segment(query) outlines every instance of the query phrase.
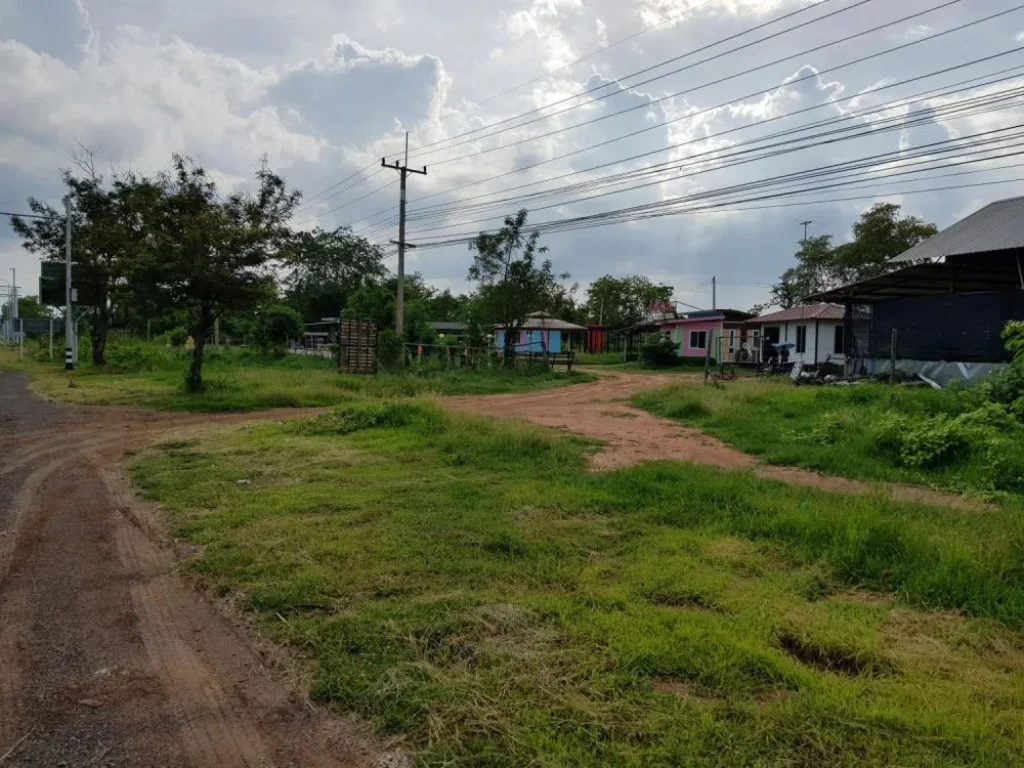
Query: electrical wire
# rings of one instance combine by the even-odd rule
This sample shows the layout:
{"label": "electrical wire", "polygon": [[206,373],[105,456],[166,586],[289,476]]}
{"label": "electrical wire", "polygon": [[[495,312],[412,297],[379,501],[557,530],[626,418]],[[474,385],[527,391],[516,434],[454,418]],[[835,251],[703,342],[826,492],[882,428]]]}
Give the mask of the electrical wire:
{"label": "electrical wire", "polygon": [[[759,160],[771,158],[816,147],[824,146],[834,143],[835,139],[827,139],[816,143],[769,153],[762,157],[742,159],[736,163],[721,165],[700,172],[739,165]],[[971,135],[923,145],[914,148],[913,152],[919,152],[923,149],[940,146],[945,146],[963,141],[967,138],[975,138],[988,135],[1001,133],[1011,128],[1003,128]],[[492,221],[493,216],[479,219],[454,223],[415,232],[412,236],[420,236],[425,232],[436,231],[465,225],[486,223]],[[577,200],[572,202],[581,202],[646,187],[656,184],[664,183],[665,179],[652,182],[648,182],[615,192],[606,192]],[[553,208],[561,207],[566,203],[556,203],[545,206],[533,207],[533,213]],[[874,155],[872,159],[895,155],[908,156],[904,150]],[[908,126],[908,122],[901,119],[886,130],[902,129]],[[884,131],[874,132],[870,126],[862,132],[861,136],[872,136]],[[1014,89],[1014,95],[1019,96],[1024,94],[1024,89]],[[679,180],[688,176],[684,176],[670,180]],[[912,120],[909,125],[913,126]],[[1021,126],[1010,126],[1012,128]]]}
{"label": "electrical wire", "polygon": [[[475,186],[486,181],[491,181],[572,157],[629,138],[685,120],[689,120],[762,95],[767,91],[763,88],[749,94],[654,125],[616,136],[610,139],[573,150],[569,152],[509,171],[490,178],[468,183],[452,189],[441,191],[410,202],[415,202]],[[828,74],[926,42],[931,41],[1024,8],[1024,4],[969,22],[871,54],[797,78],[782,81],[771,88],[790,87],[799,83]]]}
{"label": "electrical wire", "polygon": [[[827,4],[835,0],[823,0],[817,3],[804,6],[776,18],[695,49],[593,87],[585,89],[545,105],[451,137],[420,146],[410,150],[421,154],[426,149],[488,130],[529,116],[620,83],[624,80],[647,73],[755,32]],[[807,26],[867,4],[875,0],[857,0],[851,5],[766,37],[650,79],[619,88],[633,89],[737,52]],[[583,107],[616,94],[616,91],[547,116],[509,127],[497,132],[449,146],[431,150],[428,155],[517,128]]]}
{"label": "electrical wire", "polygon": [[[831,100],[795,111],[753,122],[668,146],[545,179],[529,182],[501,190],[477,195],[478,199],[568,178],[730,135],[734,133],[858,99],[886,90],[983,63],[1024,50],[1024,45],[1012,49],[900,81],[875,87],[844,98]],[[995,84],[1013,78],[1014,74],[985,82],[977,82],[1008,73],[1019,73],[1022,64],[943,86],[929,89],[891,101],[788,130],[766,135],[731,145],[730,149],[836,122],[840,122],[889,110],[928,97],[939,98]],[[459,205],[453,202],[436,204],[417,209],[413,216],[430,211],[438,212],[447,207]],[[369,225],[375,217],[394,211],[394,206],[369,215],[365,220]],[[488,179],[455,188],[452,192],[476,184],[499,179],[512,173],[508,172]],[[411,205],[450,192],[430,195],[411,201]],[[652,167],[672,165],[677,161],[668,161]],[[397,219],[389,219],[386,223],[392,223]]]}
{"label": "electrical wire", "polygon": [[[673,161],[656,167],[635,170],[552,190],[547,190],[523,196],[453,208],[416,213],[407,220],[414,221],[444,215],[452,215],[498,208],[521,207],[531,201],[562,194],[619,185],[640,178],[661,174],[672,174],[653,181],[558,204],[562,205],[624,192],[693,176],[711,171],[847,140],[865,137],[873,137],[892,130],[902,130],[919,125],[997,111],[1015,105],[1011,98],[1024,95],[1024,88],[1018,87],[991,94],[982,95],[940,108],[927,108],[906,114],[900,114],[864,125],[855,125],[807,137],[787,140],[765,147],[737,151],[737,147],[754,142],[747,142],[722,150],[712,150],[691,156],[685,162]],[[719,164],[681,176],[674,173],[693,166],[699,166],[708,162],[694,159],[713,155]],[[741,157],[752,153],[782,147],[824,136],[834,137],[812,144],[794,146],[761,155]],[[869,113],[876,114],[889,110],[872,109],[857,115],[848,115],[833,120],[840,122]],[[776,136],[808,130],[814,125],[777,133]],[[723,156],[727,159],[740,157],[736,162],[721,163]],[[835,136],[849,131],[860,131],[848,136]],[[546,206],[533,211],[557,206]],[[754,141],[765,141],[765,137]]]}
{"label": "electrical wire", "polygon": [[[939,5],[851,35],[726,76],[695,86],[659,97],[609,114],[596,117],[586,121],[508,143],[475,151],[467,155],[432,161],[431,165],[435,166],[472,158],[515,147],[526,143],[553,136],[616,117],[641,109],[647,109],[656,104],[730,81],[754,73],[760,72],[775,65],[803,57],[874,33],[946,8],[965,0],[947,0]],[[958,26],[940,33],[916,39],[883,52],[887,53],[908,48],[936,38],[998,18],[1021,9],[1024,5],[1020,5]],[[792,84],[820,76],[822,72],[816,72],[811,75],[787,81],[783,84]],[[569,108],[538,119],[550,119],[574,108]],[[502,130],[473,140],[485,139],[506,131]],[[454,149],[462,144],[456,144],[444,149]],[[870,56],[856,61],[867,60]]]}

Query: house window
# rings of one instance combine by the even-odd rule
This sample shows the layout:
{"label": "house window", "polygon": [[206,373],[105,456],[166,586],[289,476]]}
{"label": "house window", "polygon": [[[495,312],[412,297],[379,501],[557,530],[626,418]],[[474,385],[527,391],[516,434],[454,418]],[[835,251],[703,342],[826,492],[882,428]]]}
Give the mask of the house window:
{"label": "house window", "polygon": [[690,349],[707,349],[707,331],[690,331],[689,342]]}
{"label": "house window", "polygon": [[795,350],[797,354],[801,354],[806,353],[807,326],[796,326],[796,345]]}
{"label": "house window", "polygon": [[734,353],[736,349],[736,329],[729,329],[729,338],[728,349],[729,353]]}
{"label": "house window", "polygon": [[840,355],[845,354],[845,327],[841,325],[835,327],[834,346],[833,353]]}

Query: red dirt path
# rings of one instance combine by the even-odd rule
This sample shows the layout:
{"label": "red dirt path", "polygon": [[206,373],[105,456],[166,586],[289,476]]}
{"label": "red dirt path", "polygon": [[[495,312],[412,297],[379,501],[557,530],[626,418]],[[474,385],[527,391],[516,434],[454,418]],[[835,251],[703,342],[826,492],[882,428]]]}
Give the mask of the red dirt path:
{"label": "red dirt path", "polygon": [[[591,466],[598,471],[611,470],[651,460],[677,460],[729,469],[749,469],[760,477],[837,492],[863,495],[882,492],[894,499],[977,511],[982,505],[961,497],[914,486],[868,483],[820,474],[795,467],[770,466],[702,432],[630,407],[627,402],[635,392],[661,387],[684,378],[678,375],[657,375],[598,372],[598,382],[533,393],[445,399],[444,404],[458,411],[505,418],[516,418],[602,441],[605,447],[591,457]],[[699,382],[700,376],[688,377]]]}

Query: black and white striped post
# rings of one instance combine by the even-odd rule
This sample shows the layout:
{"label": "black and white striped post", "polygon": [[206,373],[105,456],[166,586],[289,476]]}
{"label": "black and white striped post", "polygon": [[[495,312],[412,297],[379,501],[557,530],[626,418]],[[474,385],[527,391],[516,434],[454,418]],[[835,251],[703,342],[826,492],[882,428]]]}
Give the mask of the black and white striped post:
{"label": "black and white striped post", "polygon": [[66,285],[65,323],[66,348],[65,357],[65,370],[70,371],[74,369],[74,333],[72,299],[72,270],[71,266],[72,244],[71,196],[65,196],[64,201],[66,215],[65,228]]}

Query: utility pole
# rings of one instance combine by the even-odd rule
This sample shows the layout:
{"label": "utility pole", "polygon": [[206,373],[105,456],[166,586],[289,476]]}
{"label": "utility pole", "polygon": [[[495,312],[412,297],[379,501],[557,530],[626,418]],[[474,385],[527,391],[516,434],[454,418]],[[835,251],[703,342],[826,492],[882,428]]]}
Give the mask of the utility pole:
{"label": "utility pole", "polygon": [[809,230],[809,226],[814,223],[812,220],[804,221],[799,223],[804,229],[804,235],[802,243],[806,243],[808,236]]}
{"label": "utility pole", "polygon": [[[386,163],[386,158],[382,158],[381,166],[399,171],[400,175],[400,205],[398,255],[397,293],[396,308],[396,335],[402,341],[404,330],[404,292],[405,270],[405,250],[407,245],[405,239],[407,193],[407,178],[410,173],[427,175],[427,169],[425,165],[422,170],[408,169],[408,149],[409,135],[406,131],[404,163],[400,165],[397,161],[392,164]],[[404,361],[404,350],[402,357]]]}
{"label": "utility pole", "polygon": [[711,281],[712,289],[712,310],[717,310],[717,281],[715,276],[713,276]]}
{"label": "utility pole", "polygon": [[65,362],[65,371],[74,370],[74,331],[72,301],[72,233],[71,200],[70,194],[64,198],[64,203],[66,215],[65,226],[66,287],[65,294],[65,333],[66,339]]}

